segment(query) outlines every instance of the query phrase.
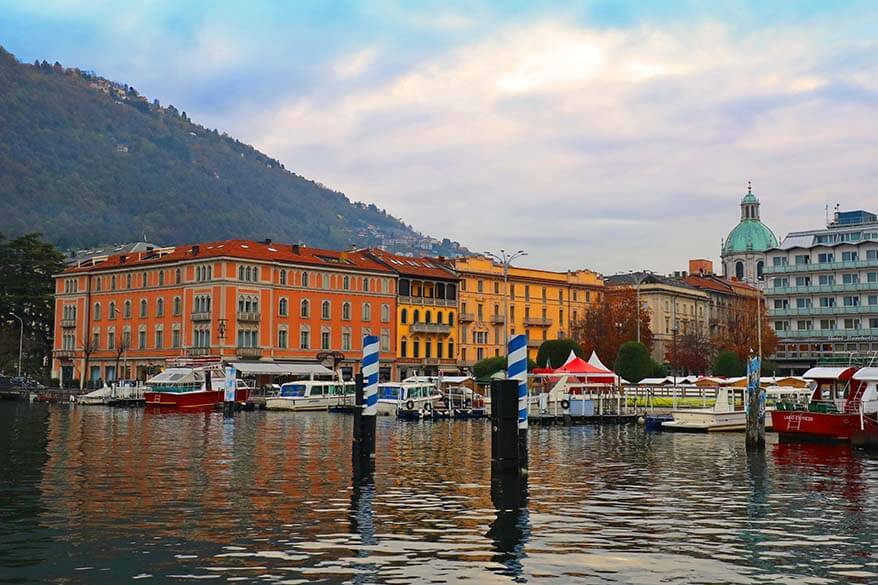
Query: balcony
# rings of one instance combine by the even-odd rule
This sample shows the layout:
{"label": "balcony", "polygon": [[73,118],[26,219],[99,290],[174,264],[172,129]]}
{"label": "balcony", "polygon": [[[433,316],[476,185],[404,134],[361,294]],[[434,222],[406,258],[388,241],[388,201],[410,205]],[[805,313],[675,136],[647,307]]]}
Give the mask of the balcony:
{"label": "balcony", "polygon": [[459,313],[458,318],[460,322],[471,322],[475,321],[475,315],[472,313]]}
{"label": "balcony", "polygon": [[62,349],[60,350],[54,350],[53,352],[55,359],[65,359],[74,358],[76,355],[76,350]]}
{"label": "balcony", "polygon": [[259,322],[261,318],[261,314],[259,312],[249,311],[239,311],[237,314],[237,320],[241,322]]}
{"label": "balcony", "polygon": [[74,319],[62,319],[60,322],[61,327],[64,328],[75,328],[76,326],[76,320]]}
{"label": "balcony", "polygon": [[854,284],[840,284],[824,285],[767,287],[763,290],[767,297],[782,295],[797,294],[811,294],[834,293],[878,291],[878,282],[862,282]]}
{"label": "balcony", "polygon": [[878,267],[878,260],[860,260],[856,261],[844,261],[825,263],[790,264],[777,266],[767,265],[764,268],[764,275],[779,274],[783,274],[807,272],[821,272]]}
{"label": "balcony", "polygon": [[207,311],[200,312],[191,312],[191,320],[199,322],[207,321],[211,321],[211,312]]}
{"label": "balcony", "polygon": [[447,324],[431,323],[415,323],[411,325],[411,331],[414,333],[436,333],[446,335],[450,334],[452,330],[451,326]]}
{"label": "balcony", "polygon": [[444,299],[407,296],[398,296],[398,304],[403,304],[427,306],[450,307],[457,307],[457,300]]}
{"label": "balcony", "polygon": [[552,319],[547,318],[533,317],[526,317],[524,321],[526,327],[527,326],[546,327],[551,326],[553,322]]}
{"label": "balcony", "polygon": [[263,354],[263,349],[259,347],[237,347],[236,352],[237,356],[242,359],[260,359]]}
{"label": "balcony", "polygon": [[528,338],[527,345],[528,348],[539,348],[545,340],[539,339],[532,339]]}
{"label": "balcony", "polygon": [[206,347],[194,346],[186,348],[186,354],[191,357],[208,356],[211,352],[211,347]]}
{"label": "balcony", "polygon": [[795,330],[775,331],[780,341],[804,339],[824,341],[837,340],[846,340],[854,338],[873,339],[878,339],[878,328],[864,328],[860,329],[833,329]]}
{"label": "balcony", "polygon": [[493,314],[490,318],[490,322],[496,324],[502,324],[506,321],[505,320],[504,316],[500,314]]}
{"label": "balcony", "polygon": [[857,306],[814,307],[802,308],[787,308],[779,309],[771,308],[767,310],[770,317],[781,317],[810,316],[855,315],[878,314],[878,305],[861,305]]}

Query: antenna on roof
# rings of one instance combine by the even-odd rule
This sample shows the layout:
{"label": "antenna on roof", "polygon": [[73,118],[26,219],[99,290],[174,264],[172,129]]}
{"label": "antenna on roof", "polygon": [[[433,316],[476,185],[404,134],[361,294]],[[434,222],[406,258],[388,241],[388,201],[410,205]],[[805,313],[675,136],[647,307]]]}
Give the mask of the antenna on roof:
{"label": "antenna on roof", "polygon": [[748,194],[752,194],[752,185],[750,180],[748,180]]}

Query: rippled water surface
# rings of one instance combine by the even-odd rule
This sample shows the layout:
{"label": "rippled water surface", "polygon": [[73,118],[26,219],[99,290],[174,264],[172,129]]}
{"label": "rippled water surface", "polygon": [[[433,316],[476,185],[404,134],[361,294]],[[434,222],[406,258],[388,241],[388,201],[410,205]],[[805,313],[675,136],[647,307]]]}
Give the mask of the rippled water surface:
{"label": "rippled water surface", "polygon": [[376,469],[355,481],[350,456],[352,420],[347,414],[247,412],[225,420],[220,414],[159,414],[136,410],[4,403],[0,405],[0,582],[88,583],[233,581],[278,583],[333,582],[397,583],[471,580],[476,582],[703,583],[878,583],[878,459],[843,446],[779,444],[772,434],[764,456],[747,458],[741,434],[711,435],[647,434],[635,425],[532,428],[529,435],[530,473],[524,484],[491,482],[490,429],[485,421],[415,423],[379,418]]}

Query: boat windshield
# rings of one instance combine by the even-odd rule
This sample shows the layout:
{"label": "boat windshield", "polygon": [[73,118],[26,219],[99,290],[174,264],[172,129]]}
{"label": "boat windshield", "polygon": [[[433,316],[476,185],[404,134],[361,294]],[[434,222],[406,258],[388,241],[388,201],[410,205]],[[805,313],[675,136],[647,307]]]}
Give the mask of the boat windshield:
{"label": "boat windshield", "polygon": [[280,396],[285,397],[305,397],[306,387],[304,384],[285,384],[281,386]]}
{"label": "boat windshield", "polygon": [[399,386],[380,386],[378,391],[379,399],[399,400],[401,395],[402,388]]}
{"label": "boat windshield", "polygon": [[176,393],[182,393],[198,391],[202,388],[201,383],[191,382],[193,383],[156,383],[152,385],[153,392]]}

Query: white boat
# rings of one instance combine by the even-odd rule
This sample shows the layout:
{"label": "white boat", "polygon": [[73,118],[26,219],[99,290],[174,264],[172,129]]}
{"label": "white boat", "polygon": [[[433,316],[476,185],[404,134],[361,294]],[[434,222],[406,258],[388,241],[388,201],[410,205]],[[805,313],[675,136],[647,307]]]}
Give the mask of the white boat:
{"label": "white boat", "polygon": [[84,405],[105,405],[111,397],[113,390],[111,387],[104,385],[103,387],[77,397],[77,403]]}
{"label": "white boat", "polygon": [[717,391],[715,404],[712,408],[692,409],[683,409],[671,411],[674,420],[662,422],[663,430],[671,430],[695,432],[740,431],[746,429],[746,414],[744,410],[744,388],[720,387]]}
{"label": "white boat", "polygon": [[436,402],[441,400],[442,396],[435,384],[429,382],[411,381],[405,380],[401,382],[379,383],[378,388],[378,396],[377,411],[379,415],[392,415],[401,412],[413,412],[430,411]]}
{"label": "white boat", "polygon": [[334,381],[302,380],[282,384],[278,395],[266,399],[265,408],[269,410],[316,411],[326,410],[331,406],[346,404],[353,404],[355,399],[355,382]]}

